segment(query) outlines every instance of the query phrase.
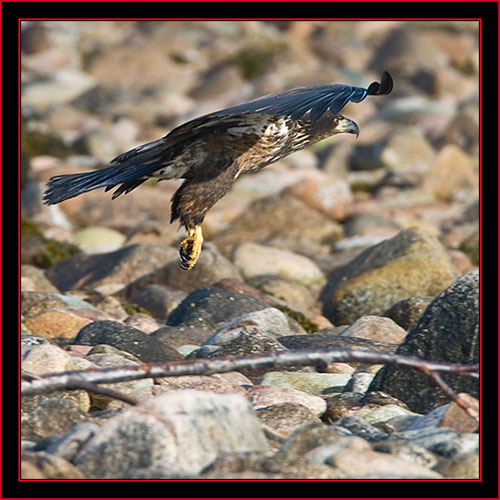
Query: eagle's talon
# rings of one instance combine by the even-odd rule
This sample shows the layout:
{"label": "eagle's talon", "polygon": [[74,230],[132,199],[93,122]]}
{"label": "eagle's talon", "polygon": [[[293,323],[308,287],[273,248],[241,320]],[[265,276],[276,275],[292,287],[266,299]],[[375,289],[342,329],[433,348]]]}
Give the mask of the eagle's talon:
{"label": "eagle's talon", "polygon": [[193,268],[197,262],[201,252],[203,241],[203,237],[200,225],[188,231],[189,236],[180,243],[179,249],[180,261],[179,265],[184,270],[189,270]]}

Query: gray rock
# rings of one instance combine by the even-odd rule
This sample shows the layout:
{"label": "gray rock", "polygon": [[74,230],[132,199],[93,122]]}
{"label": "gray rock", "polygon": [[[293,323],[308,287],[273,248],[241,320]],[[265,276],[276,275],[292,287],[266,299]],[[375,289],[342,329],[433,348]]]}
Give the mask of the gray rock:
{"label": "gray rock", "polygon": [[177,258],[177,252],[174,248],[158,244],[147,243],[128,246],[112,252],[92,255],[77,254],[60,262],[47,270],[46,276],[59,290],[80,289],[95,289],[104,285],[116,285],[117,291],[143,276],[153,272]]}
{"label": "gray rock", "polygon": [[27,264],[21,265],[21,278],[29,278],[34,286],[33,292],[34,291],[43,293],[56,294],[60,291],[46,278],[44,272],[34,266]]}
{"label": "gray rock", "polygon": [[50,444],[45,451],[49,454],[63,458],[66,460],[71,461],[81,447],[98,432],[100,426],[94,423],[88,422],[84,422],[71,428],[67,433]]}
{"label": "gray rock", "polygon": [[304,456],[308,452],[318,447],[333,441],[333,442],[344,436],[352,434],[348,431],[340,427],[330,426],[320,423],[313,422],[301,425],[295,429],[289,437],[285,441],[276,454],[277,457],[283,456],[287,456],[291,458]]}
{"label": "gray rock", "polygon": [[210,334],[210,330],[203,328],[198,328],[194,325],[182,325],[178,326],[165,326],[156,330],[150,334],[151,337],[159,340],[159,341],[172,348],[177,349],[182,346],[189,345],[199,346],[204,343]]}
{"label": "gray rock", "polygon": [[390,318],[405,330],[408,331],[417,321],[433,299],[433,297],[414,296],[399,301],[394,304],[381,315]]}
{"label": "gray rock", "polygon": [[[242,321],[226,328],[219,329],[213,336],[206,340],[203,346],[193,354],[197,357],[202,357],[211,358],[225,356],[243,356],[267,353],[286,350],[286,348],[276,339],[274,330],[270,331],[254,326],[255,322],[249,322]],[[269,368],[256,367],[239,370],[242,373],[253,381],[258,380]]]}
{"label": "gray rock", "polygon": [[304,286],[290,279],[277,276],[265,275],[261,275],[248,279],[247,283],[253,286],[264,293],[270,295],[279,300],[283,300],[290,307],[302,311],[311,308],[314,303],[314,298],[309,290]]}
{"label": "gray rock", "polygon": [[455,280],[458,274],[451,262],[444,248],[435,236],[420,229],[410,228],[402,231],[395,236],[365,250],[348,263],[332,274],[322,293],[323,314],[335,324],[350,324],[362,316],[371,315],[379,315],[398,301],[418,294],[434,296],[441,292]]}
{"label": "gray rock", "polygon": [[186,296],[186,293],[183,292],[165,285],[152,284],[146,286],[139,292],[133,295],[129,299],[130,303],[137,304],[146,309],[156,318],[165,320],[170,313],[179,305]]}
{"label": "gray rock", "polygon": [[451,458],[477,451],[479,450],[479,434],[473,433],[462,434],[450,429],[436,428],[429,427],[421,429],[410,430],[394,433],[387,439],[394,440],[403,439],[403,440],[417,444],[443,457]]}
{"label": "gray rock", "polygon": [[320,419],[304,406],[296,403],[285,402],[271,405],[255,411],[261,422],[277,431],[282,435],[286,437],[299,425],[311,422],[315,422],[320,423]]}
{"label": "gray rock", "polygon": [[232,222],[229,228],[216,235],[213,240],[222,251],[231,251],[237,244],[249,242],[263,242],[270,238],[281,236],[292,239],[304,239],[319,244],[327,238],[338,238],[341,234],[341,227],[328,217],[309,207],[288,193],[259,199],[255,201],[239,216]]}
{"label": "gray rock", "polygon": [[200,288],[189,294],[181,303],[170,315],[167,320],[168,326],[186,326],[191,325],[197,328],[202,328],[212,332],[224,324],[241,315],[255,311],[267,308],[268,305],[250,296],[230,291],[217,287],[212,287],[208,288]]}
{"label": "gray rock", "polygon": [[[476,270],[461,277],[441,294],[431,303],[415,326],[411,329],[403,343],[399,346],[397,353],[429,360],[468,364],[479,363],[479,274]],[[424,375],[411,370],[385,366],[377,374],[369,390],[377,390],[385,392],[405,402],[411,410],[420,413],[425,413],[448,402],[447,397]],[[442,378],[450,385],[455,392],[465,392],[478,398],[478,381],[472,378],[450,374],[442,374]]]}
{"label": "gray rock", "polygon": [[89,478],[117,479],[190,477],[197,474],[216,459],[219,454],[231,452],[267,452],[269,448],[257,418],[244,398],[237,395],[223,395],[190,390],[172,392],[148,399],[137,406],[129,409],[105,422],[99,431],[77,454],[73,462]]}
{"label": "gray rock", "polygon": [[267,373],[258,381],[262,385],[275,385],[281,387],[295,389],[311,394],[317,395],[322,394],[327,394],[333,392],[340,392],[349,380],[351,376],[347,374],[325,373],[302,373],[286,371],[276,371]]}
{"label": "gray rock", "polygon": [[238,245],[234,251],[233,256],[234,263],[244,278],[250,278],[262,275],[273,275],[278,276],[295,281],[305,286],[322,285],[326,282],[324,275],[318,266],[310,259],[304,256],[288,250],[250,242],[246,242]]}
{"label": "gray rock", "polygon": [[73,465],[65,459],[42,451],[38,452],[28,451],[23,451],[21,458],[21,479],[71,479],[84,479],[83,474]]}
{"label": "gray rock", "polygon": [[353,434],[362,438],[367,441],[373,442],[374,441],[379,441],[387,438],[389,436],[378,429],[363,419],[359,417],[355,416],[346,416],[341,419],[335,423],[335,427],[339,426],[349,430]]}
{"label": "gray rock", "polygon": [[455,479],[480,479],[480,461],[478,452],[471,452],[464,455],[459,455],[458,457],[450,458],[443,458],[435,465],[434,469],[445,477]]}
{"label": "gray rock", "polygon": [[286,333],[291,333],[289,323],[287,318],[282,312],[275,308],[268,308],[248,313],[237,317],[218,328],[214,334],[207,339],[205,343],[218,345],[224,343],[226,338],[231,335],[231,331],[249,326],[255,326],[261,332],[265,332],[277,339]]}
{"label": "gray rock", "polygon": [[316,464],[309,462],[302,457],[290,457],[284,454],[276,455],[252,453],[233,453],[222,455],[203,471],[202,479],[258,479],[262,480],[291,479],[337,479],[345,477],[331,467],[321,464]]}
{"label": "gray rock", "polygon": [[436,465],[439,459],[437,455],[424,448],[424,447],[412,442],[407,442],[403,440],[385,440],[383,441],[372,443],[373,450],[378,452],[389,453],[404,459],[410,462],[416,463],[422,466],[431,468]]}
{"label": "gray rock", "polygon": [[304,335],[286,335],[277,339],[289,349],[315,349],[338,348],[350,348],[360,350],[374,350],[382,352],[393,352],[397,349],[397,344],[385,342],[376,341],[364,338],[358,338],[350,336],[341,336],[336,333],[330,334],[331,329],[321,330],[322,333],[316,333]]}
{"label": "gray rock", "polygon": [[406,331],[389,318],[385,318],[376,316],[363,316],[357,320],[347,328],[341,331],[339,336],[344,337],[348,337],[363,338],[371,340],[396,344],[400,344],[404,339],[406,335]]}
{"label": "gray rock", "polygon": [[21,420],[21,435],[23,439],[35,441],[51,436],[57,436],[65,433],[76,424],[90,420],[88,413],[80,409],[76,404],[69,400],[56,397],[45,399],[45,400],[38,405],[35,410]]}
{"label": "gray rock", "polygon": [[415,479],[419,478],[440,479],[441,475],[421,465],[390,454],[377,452],[372,449],[368,442],[358,436],[345,436],[335,441],[316,448],[305,455],[307,460],[317,463],[326,463],[339,470],[348,478],[378,478],[382,476],[386,478],[410,478]]}
{"label": "gray rock", "polygon": [[204,243],[203,250],[195,267],[188,273],[181,269],[177,257],[163,267],[136,280],[127,290],[127,295],[131,295],[148,285],[157,284],[165,285],[186,292],[191,292],[199,288],[206,287],[211,287],[221,280],[230,278],[241,280],[241,275],[232,263],[218,251],[216,246],[212,243]]}
{"label": "gray rock", "polygon": [[160,362],[180,360],[183,357],[174,349],[167,346],[157,339],[146,334],[140,330],[114,321],[94,321],[80,330],[74,342],[76,344],[88,345],[107,344],[117,348],[131,353],[144,362]]}

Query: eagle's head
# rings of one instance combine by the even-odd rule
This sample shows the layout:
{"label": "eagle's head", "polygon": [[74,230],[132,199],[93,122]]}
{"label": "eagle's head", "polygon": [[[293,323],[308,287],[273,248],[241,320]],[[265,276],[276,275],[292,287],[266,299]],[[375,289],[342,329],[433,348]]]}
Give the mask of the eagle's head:
{"label": "eagle's head", "polygon": [[334,125],[332,132],[335,134],[345,133],[355,134],[357,138],[359,134],[359,129],[358,125],[354,121],[342,116],[343,115],[336,115],[333,121]]}

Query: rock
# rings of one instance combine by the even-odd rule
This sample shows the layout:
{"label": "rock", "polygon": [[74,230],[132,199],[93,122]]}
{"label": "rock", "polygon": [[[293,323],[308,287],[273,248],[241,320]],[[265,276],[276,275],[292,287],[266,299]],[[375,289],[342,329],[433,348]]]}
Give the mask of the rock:
{"label": "rock", "polygon": [[[238,328],[220,331],[205,341],[204,345],[193,354],[198,358],[211,358],[229,356],[246,356],[258,354],[268,354],[279,351],[285,350],[284,346],[277,341],[274,334],[250,325],[246,325]],[[255,381],[269,369],[269,367],[257,367],[242,369],[239,371],[252,380]]]}
{"label": "rock", "polygon": [[245,328],[249,326],[253,326],[257,328],[259,332],[264,332],[277,339],[285,333],[291,333],[290,325],[287,318],[284,313],[275,308],[268,307],[264,309],[241,315],[224,324],[216,330],[216,332],[206,340],[206,344],[222,345],[229,339],[234,338],[233,331],[241,328]]}
{"label": "rock", "polygon": [[52,309],[35,316],[34,316],[25,321],[24,324],[33,334],[49,339],[56,338],[72,338],[76,337],[79,331],[86,325],[90,323],[90,320],[81,317],[68,311],[56,309]]}
{"label": "rock", "polygon": [[194,325],[183,325],[179,326],[167,326],[157,329],[150,335],[171,348],[178,349],[183,346],[190,345],[199,346],[205,342],[210,335],[210,330],[203,328],[198,328]]}
{"label": "rock", "polygon": [[95,289],[103,285],[117,285],[116,291],[124,287],[139,278],[160,268],[177,257],[177,252],[174,248],[157,244],[135,244],[109,253],[89,255],[79,254],[64,260],[47,270],[47,278],[61,290],[78,289]]}
{"label": "rock", "polygon": [[295,428],[299,425],[312,422],[320,422],[319,418],[313,414],[310,410],[300,404],[285,402],[270,405],[257,410],[256,413],[260,421],[273,429],[283,436],[288,437]]}
{"label": "rock", "polygon": [[290,195],[283,194],[256,200],[240,215],[234,219],[229,228],[215,235],[213,240],[222,251],[229,252],[239,244],[250,242],[263,242],[272,237],[282,236],[294,240],[299,240],[303,239],[318,244],[329,239],[339,239],[341,235],[341,230],[340,226],[324,215],[314,210]]}
{"label": "rock", "polygon": [[80,249],[86,254],[96,254],[110,252],[117,250],[122,246],[126,239],[125,235],[112,229],[104,227],[94,227],[85,228],[75,233],[75,242]]}
{"label": "rock", "polygon": [[285,441],[276,454],[276,459],[285,456],[292,458],[302,457],[308,452],[313,449],[333,441],[334,442],[349,433],[343,429],[319,423],[313,422],[301,425],[295,429]]}
{"label": "rock", "polygon": [[156,284],[148,285],[139,292],[131,296],[129,300],[132,303],[137,304],[151,312],[155,318],[162,319],[164,320],[182,301],[186,297],[186,293],[165,285]]}
{"label": "rock", "polygon": [[376,427],[365,420],[355,415],[348,415],[343,417],[335,423],[335,426],[341,427],[348,430],[356,436],[360,437],[369,442],[373,442],[387,439],[388,435],[380,430]]}
{"label": "rock", "polygon": [[28,320],[30,317],[34,317],[49,310],[49,309],[58,308],[64,309],[67,305],[64,299],[60,294],[44,293],[29,291],[23,291],[21,294],[21,315]]}
{"label": "rock", "polygon": [[394,304],[381,315],[390,318],[396,323],[401,326],[404,330],[408,331],[417,321],[433,299],[433,297],[413,296],[399,301]]}
{"label": "rock", "polygon": [[281,371],[279,372],[268,372],[258,381],[262,385],[275,385],[279,387],[286,388],[296,389],[313,395],[326,394],[333,392],[340,392],[350,378],[350,375],[346,374],[314,373],[302,373]]}
{"label": "rock", "polygon": [[[440,427],[445,428],[449,428],[461,433],[471,433],[478,429],[479,422],[469,414],[455,402],[452,402],[436,408],[409,426],[407,430],[413,430],[425,428],[435,428]],[[479,415],[479,404],[476,399],[465,393],[460,393],[459,396],[465,403],[469,405],[472,411]]]}
{"label": "rock", "polygon": [[232,263],[219,253],[215,245],[211,243],[204,243],[203,250],[195,267],[187,273],[179,267],[178,258],[174,259],[169,263],[163,267],[137,280],[133,284],[127,291],[128,295],[137,291],[150,284],[157,284],[166,285],[185,292],[191,292],[198,288],[209,287],[224,279],[241,279],[241,275]]}
{"label": "rock", "polygon": [[388,478],[435,479],[441,478],[440,474],[420,465],[386,453],[380,453],[372,450],[370,446],[365,440],[355,436],[340,437],[336,442],[316,448],[305,455],[309,461],[329,464],[339,470],[349,478],[377,478],[381,477]]}
{"label": "rock", "polygon": [[296,389],[275,386],[257,385],[244,386],[255,410],[256,409],[265,408],[269,406],[275,406],[284,403],[289,403],[302,406],[318,418],[326,411],[326,403],[321,397],[315,396]]}
{"label": "rock", "polygon": [[72,363],[71,356],[59,347],[51,344],[40,344],[27,347],[21,351],[21,368],[27,372],[35,374],[41,374],[66,371],[74,369]]}
{"label": "rock", "polygon": [[92,59],[88,71],[98,82],[103,82],[108,86],[112,85],[127,90],[132,90],[136,92],[146,92],[146,89],[156,88],[160,85],[176,82],[178,90],[185,89],[188,84],[187,77],[189,73],[185,65],[178,64],[168,55],[172,52],[171,40],[162,40],[151,43],[140,43],[130,47],[126,47],[119,43],[115,47],[98,54]]}
{"label": "rock", "polygon": [[438,199],[448,201],[467,201],[476,196],[479,188],[479,176],[477,170],[474,165],[472,158],[456,145],[446,145],[439,153],[426,175],[423,183],[424,188],[434,193]]}
{"label": "rock", "polygon": [[[468,364],[478,363],[479,359],[479,271],[475,270],[461,277],[431,302],[420,319],[409,332],[405,340],[397,349],[398,354],[416,356],[426,360]],[[408,370],[385,366],[377,374],[369,389],[383,391],[404,401],[413,412],[426,413],[436,407],[448,402],[446,397],[425,375]],[[478,381],[472,378],[451,374],[441,374],[442,378],[456,392],[465,392],[478,398]]]}
{"label": "rock", "polygon": [[95,80],[88,74],[76,69],[66,69],[55,72],[51,77],[44,82],[39,82],[23,86],[23,91],[22,95],[23,101],[23,106],[32,107],[42,112],[48,110],[50,107],[66,103],[70,101],[86,91],[95,84]]}
{"label": "rock", "polygon": [[42,451],[38,452],[27,451],[23,451],[21,458],[21,479],[25,480],[28,479],[85,479],[82,473],[76,467],[66,460],[62,458]]}
{"label": "rock", "polygon": [[234,262],[244,278],[246,279],[261,275],[274,275],[296,281],[305,286],[310,286],[325,283],[325,278],[322,272],[316,264],[308,258],[290,251],[269,247],[262,245],[248,242],[241,244],[234,250]]}
{"label": "rock", "polygon": [[453,458],[446,458],[442,459],[434,466],[434,470],[438,472],[446,478],[457,479],[480,479],[480,461],[478,452],[471,452],[467,454]]}
{"label": "rock", "polygon": [[351,348],[361,350],[374,350],[382,352],[393,352],[397,349],[397,344],[370,340],[362,338],[358,338],[347,336],[341,336],[336,333],[329,334],[335,329],[322,330],[323,333],[318,333],[303,335],[289,335],[277,338],[279,341],[289,349],[315,349],[338,348]]}
{"label": "rock", "polygon": [[474,452],[477,453],[479,449],[479,435],[475,433],[460,434],[450,429],[426,427],[420,429],[397,432],[390,435],[387,439],[392,440],[403,440],[420,445],[430,451],[437,454],[441,457],[450,458],[454,458]]}
{"label": "rock", "polygon": [[363,316],[357,320],[350,326],[338,334],[339,336],[346,337],[350,337],[363,338],[371,340],[396,344],[400,344],[406,336],[406,331],[389,318],[384,318],[376,316]]}
{"label": "rock", "polygon": [[196,328],[202,328],[211,333],[222,325],[243,314],[267,308],[267,304],[247,295],[228,291],[217,287],[212,287],[208,288],[200,288],[190,293],[170,315],[167,320],[168,326],[187,326],[191,325]]}
{"label": "rock", "polygon": [[58,397],[50,397],[41,402],[29,415],[21,419],[21,433],[22,439],[38,441],[49,436],[57,436],[66,433],[73,425],[90,420],[89,414],[79,408],[76,404],[69,400]]}
{"label": "rock", "polygon": [[[131,365],[136,367],[139,363],[139,360],[131,359],[116,349],[106,346],[97,346],[105,349],[94,348],[85,359],[90,361],[98,368],[111,368]],[[153,387],[154,383],[152,379],[141,379],[114,383],[111,388],[120,393],[131,396],[139,401],[149,397],[153,394]],[[120,408],[126,408],[130,405],[122,401],[117,400],[102,394],[90,393],[93,409],[105,410],[110,410]]]}
{"label": "rock", "polygon": [[323,173],[319,170],[313,170],[304,178],[286,188],[285,192],[290,194],[303,202],[307,205],[333,219],[337,220],[341,220],[345,219],[351,208],[353,201],[353,197],[347,183],[343,180],[337,177]]}
{"label": "rock", "polygon": [[88,422],[84,422],[73,427],[63,436],[53,442],[46,448],[46,452],[50,455],[60,457],[66,460],[71,461],[83,444],[96,434],[100,428],[100,426],[94,423]]}
{"label": "rock", "polygon": [[410,30],[398,26],[386,33],[385,32],[383,41],[378,47],[370,64],[371,68],[386,68],[395,78],[407,78],[418,70],[425,69],[429,71],[436,70],[447,63],[447,57],[443,57],[442,51],[438,49],[431,52],[427,49],[432,42],[432,33],[423,33],[418,30]]}
{"label": "rock", "polygon": [[173,349],[168,347],[157,339],[135,328],[113,321],[95,321],[83,328],[78,334],[74,342],[76,344],[91,345],[108,344],[119,349],[127,351],[136,356],[143,362],[162,362],[179,360],[183,357]]}
{"label": "rock", "polygon": [[391,237],[401,230],[401,227],[398,223],[391,219],[374,213],[364,213],[354,215],[347,220],[343,226],[346,237],[367,235],[376,236]]}
{"label": "rock", "polygon": [[434,150],[428,141],[421,133],[408,129],[397,133],[391,137],[389,141],[382,150],[380,154],[380,158],[382,165],[388,169],[392,177],[392,181],[398,184],[402,184],[417,185],[427,173],[430,164],[436,156]]}
{"label": "rock", "polygon": [[352,375],[350,379],[343,390],[343,392],[351,392],[360,394],[364,394],[367,392],[374,375],[361,370],[360,366]]}
{"label": "rock", "polygon": [[189,477],[198,474],[205,467],[214,461],[219,454],[230,452],[266,452],[269,448],[257,419],[246,400],[238,395],[223,395],[191,390],[185,390],[161,395],[144,401],[137,406],[126,410],[106,421],[96,435],[87,442],[74,459],[74,463],[88,478],[115,479],[157,479]]}
{"label": "rock", "polygon": [[333,396],[326,398],[327,408],[323,416],[323,421],[329,423],[337,422],[345,416],[354,414],[360,407],[362,403],[362,394],[351,392],[344,392],[342,393],[333,395]]}
{"label": "rock", "polygon": [[385,428],[379,425],[397,417],[409,415],[416,415],[405,408],[403,408],[399,405],[393,404],[388,404],[374,409],[366,408],[362,408],[356,412],[354,416],[361,418],[370,424],[383,429]]}
{"label": "rock", "polygon": [[[28,264],[21,265],[21,279],[26,278],[31,279],[32,287],[29,291],[39,292],[43,293],[52,294],[56,294],[60,292],[45,276],[44,272],[36,267]],[[22,287],[23,291],[25,289]]]}
{"label": "rock", "polygon": [[202,479],[226,479],[253,480],[258,479],[262,480],[293,479],[297,479],[301,480],[308,479],[337,479],[343,477],[329,466],[311,463],[300,457],[289,457],[285,455],[264,455],[256,453],[232,453],[222,455],[206,468],[202,472]]}
{"label": "rock", "polygon": [[22,347],[27,347],[35,345],[44,344],[49,344],[49,342],[45,339],[44,338],[31,335],[25,335],[21,332],[20,345]]}
{"label": "rock", "polygon": [[143,313],[136,313],[132,315],[125,318],[124,323],[129,326],[139,329],[145,333],[150,334],[156,331],[163,325],[147,314]]}
{"label": "rock", "polygon": [[336,271],[331,275],[322,293],[323,309],[324,315],[335,324],[350,324],[363,315],[379,315],[398,301],[418,294],[434,296],[450,285],[457,276],[445,250],[436,237],[420,229],[410,228],[400,232],[394,237],[365,250],[347,264]]}
{"label": "rock", "polygon": [[437,455],[427,450],[420,445],[402,440],[392,440],[390,441],[386,440],[373,443],[372,446],[373,450],[376,451],[390,454],[420,465],[424,467],[433,468],[439,460]]}
{"label": "rock", "polygon": [[303,285],[291,279],[273,275],[261,275],[247,279],[247,283],[258,289],[262,292],[287,303],[290,307],[301,311],[311,309],[315,301],[310,291]]}
{"label": "rock", "polygon": [[[458,432],[465,433],[473,432],[478,428],[479,422],[474,418],[455,402],[451,402],[448,406],[446,413],[443,416],[440,423],[440,427],[450,428]],[[476,399],[465,393],[460,393],[459,397],[463,400],[479,415],[479,401]]]}
{"label": "rock", "polygon": [[156,383],[160,385],[162,391],[172,391],[182,389],[193,389],[203,391],[212,392],[220,394],[239,394],[250,400],[249,394],[246,390],[252,386],[252,381],[239,372],[228,372],[226,373],[215,374],[208,376],[204,375],[196,376],[164,377],[156,379]]}

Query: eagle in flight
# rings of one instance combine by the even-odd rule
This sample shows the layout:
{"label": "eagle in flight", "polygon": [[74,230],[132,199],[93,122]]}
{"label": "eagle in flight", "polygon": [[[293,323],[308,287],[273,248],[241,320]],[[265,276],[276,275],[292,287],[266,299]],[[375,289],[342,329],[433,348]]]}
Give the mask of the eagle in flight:
{"label": "eagle in flight", "polygon": [[196,118],[177,127],[162,138],[137,147],[113,159],[108,167],[92,172],[56,176],[50,179],[44,194],[44,203],[55,204],[95,189],[103,188],[107,191],[118,186],[112,195],[113,199],[136,188],[149,178],[164,179],[185,179],[172,198],[171,221],[179,220],[189,234],[180,244],[180,266],[186,270],[192,269],[199,257],[203,241],[201,225],[209,209],[225,195],[239,175],[248,172],[255,172],[280,159],[330,136],[342,133],[359,134],[357,123],[339,114],[348,102],[360,103],[369,95],[385,95],[390,93],[394,83],[388,72],[383,72],[380,82],[373,82],[366,89],[343,84],[323,85],[299,88],[263,97]]}

